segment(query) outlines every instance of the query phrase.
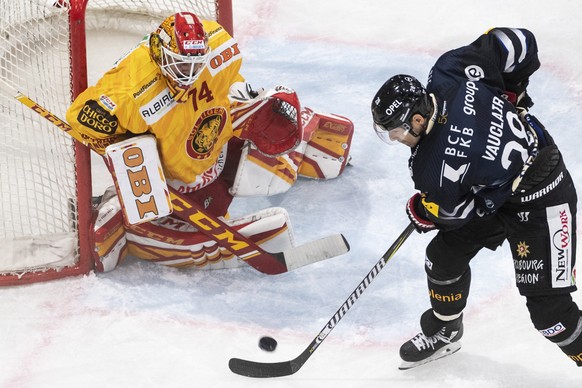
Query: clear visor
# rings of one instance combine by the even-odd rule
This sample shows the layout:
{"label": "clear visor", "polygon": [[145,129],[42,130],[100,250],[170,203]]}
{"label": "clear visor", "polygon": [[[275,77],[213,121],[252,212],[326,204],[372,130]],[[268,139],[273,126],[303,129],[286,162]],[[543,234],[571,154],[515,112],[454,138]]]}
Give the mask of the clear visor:
{"label": "clear visor", "polygon": [[184,86],[189,86],[193,84],[205,67],[209,57],[209,49],[206,54],[198,56],[186,56],[174,53],[162,46],[163,51],[161,68],[163,72],[179,85]]}
{"label": "clear visor", "polygon": [[404,123],[400,126],[395,127],[388,129],[380,124],[376,123],[373,123],[374,130],[380,139],[384,142],[390,145],[400,144],[404,138],[408,135],[411,130],[411,125]]}

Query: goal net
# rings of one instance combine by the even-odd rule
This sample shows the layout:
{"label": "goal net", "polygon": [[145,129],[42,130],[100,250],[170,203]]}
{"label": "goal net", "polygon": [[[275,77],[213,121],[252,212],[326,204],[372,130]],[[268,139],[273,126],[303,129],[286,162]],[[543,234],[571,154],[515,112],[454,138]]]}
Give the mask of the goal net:
{"label": "goal net", "polygon": [[0,0],[0,85],[8,85],[0,88],[0,233],[0,285],[15,285],[87,273],[92,269],[90,237],[91,199],[92,192],[90,154],[86,148],[76,143],[52,123],[14,98],[13,88],[18,90],[62,120],[71,102],[87,85],[86,34],[101,29],[124,31],[145,35],[153,30],[168,16],[176,12],[186,10],[196,13],[202,18],[217,20],[232,32],[231,0]]}

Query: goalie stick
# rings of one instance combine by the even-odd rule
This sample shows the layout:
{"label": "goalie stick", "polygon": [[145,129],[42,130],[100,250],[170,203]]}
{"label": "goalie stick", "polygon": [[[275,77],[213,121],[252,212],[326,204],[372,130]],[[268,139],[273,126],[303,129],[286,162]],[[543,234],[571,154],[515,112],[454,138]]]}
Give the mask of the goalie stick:
{"label": "goalie stick", "polygon": [[312,263],[343,254],[349,251],[349,245],[342,234],[333,235],[298,246],[282,252],[274,253],[267,253],[255,243],[224,222],[205,211],[202,206],[190,201],[184,196],[169,186],[171,200],[173,207],[173,214],[194,226],[203,233],[259,271],[270,275],[283,273]]}
{"label": "goalie stick", "polygon": [[259,377],[263,378],[287,376],[296,373],[306,362],[358,299],[369,285],[415,229],[411,222],[382,257],[359,284],[319,333],[299,356],[292,360],[272,363],[267,363],[257,362],[235,358],[229,359],[229,367],[231,371],[237,374],[249,377]]}
{"label": "goalie stick", "polygon": [[[240,233],[235,229],[208,212],[200,205],[190,200],[176,190],[168,186],[173,207],[173,212],[177,217],[190,224],[217,243],[221,247],[229,251],[260,272],[271,275],[280,274],[310,264],[344,254],[349,251],[349,245],[343,234],[337,234],[325,237],[282,252],[272,253],[266,251],[257,244]],[[86,145],[82,140],[70,135],[71,128],[69,124],[52,113],[24,94],[14,88],[5,81],[0,78],[0,87],[14,98],[77,140]]]}

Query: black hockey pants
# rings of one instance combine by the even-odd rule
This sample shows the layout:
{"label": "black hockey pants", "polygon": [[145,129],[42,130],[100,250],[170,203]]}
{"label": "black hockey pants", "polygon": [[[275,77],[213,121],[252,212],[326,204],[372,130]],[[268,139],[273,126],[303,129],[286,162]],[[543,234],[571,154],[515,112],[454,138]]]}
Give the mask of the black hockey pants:
{"label": "black hockey pants", "polygon": [[[512,197],[505,205],[492,215],[472,220],[461,228],[448,231],[439,231],[427,248],[426,267],[431,305],[434,311],[444,315],[453,315],[461,312],[467,303],[470,281],[470,262],[483,247],[494,250],[507,239],[511,250],[515,272],[516,285],[520,293],[526,297],[531,319],[536,329],[549,340],[558,344],[565,353],[578,363],[577,356],[582,366],[582,317],[579,308],[572,300],[570,293],[575,291],[576,227],[577,195],[571,178],[560,156],[550,172],[533,185],[526,174],[524,178],[526,190]],[[545,152],[557,152],[555,146],[544,147]]]}

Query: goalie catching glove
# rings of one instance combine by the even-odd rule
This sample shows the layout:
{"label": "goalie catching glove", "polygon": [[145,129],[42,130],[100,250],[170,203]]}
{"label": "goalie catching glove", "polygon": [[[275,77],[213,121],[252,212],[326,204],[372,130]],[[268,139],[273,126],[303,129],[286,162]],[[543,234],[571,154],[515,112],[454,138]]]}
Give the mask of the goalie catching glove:
{"label": "goalie catching glove", "polygon": [[243,148],[234,183],[229,191],[231,195],[238,197],[265,196],[284,193],[294,184],[298,176],[319,179],[331,179],[340,175],[351,159],[349,152],[354,129],[353,123],[347,118],[333,114],[324,113],[300,106],[296,93],[290,88],[279,86],[269,90],[261,89],[255,92],[248,84],[240,82],[233,85],[229,95],[232,105],[231,112],[235,136],[245,139],[250,145]]}
{"label": "goalie catching glove", "polygon": [[288,153],[295,149],[302,139],[303,132],[301,121],[297,119],[300,108],[299,100],[294,90],[282,86],[278,86],[273,89],[265,91],[249,93],[251,100],[237,107],[232,107],[231,114],[236,136],[252,143],[257,150],[268,157],[274,157]]}
{"label": "goalie catching glove", "polygon": [[409,199],[406,205],[406,212],[408,217],[417,231],[420,233],[425,233],[437,229],[435,224],[431,221],[427,219],[425,209],[422,203],[422,197],[420,193],[416,193]]}

